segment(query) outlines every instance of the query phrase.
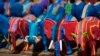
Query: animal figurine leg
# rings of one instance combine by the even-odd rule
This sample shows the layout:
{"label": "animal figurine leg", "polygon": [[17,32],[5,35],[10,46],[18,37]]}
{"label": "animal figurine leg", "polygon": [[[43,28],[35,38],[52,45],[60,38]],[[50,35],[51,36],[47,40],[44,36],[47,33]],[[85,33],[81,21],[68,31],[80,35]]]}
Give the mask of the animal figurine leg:
{"label": "animal figurine leg", "polygon": [[58,41],[56,41],[55,46],[55,56],[61,56],[60,53],[60,46],[58,45],[60,45]]}
{"label": "animal figurine leg", "polygon": [[16,34],[10,34],[11,36],[11,45],[10,49],[11,51],[15,51],[16,49]]}
{"label": "animal figurine leg", "polygon": [[96,42],[95,41],[91,41],[89,42],[90,46],[92,53],[91,51],[91,56],[96,56]]}
{"label": "animal figurine leg", "polygon": [[0,48],[2,48],[2,36],[3,38],[1,31],[0,33]]}

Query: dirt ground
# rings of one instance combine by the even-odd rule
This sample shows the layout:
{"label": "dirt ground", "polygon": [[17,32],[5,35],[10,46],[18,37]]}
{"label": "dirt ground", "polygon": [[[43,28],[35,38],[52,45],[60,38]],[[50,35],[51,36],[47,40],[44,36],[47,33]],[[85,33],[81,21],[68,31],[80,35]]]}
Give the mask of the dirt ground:
{"label": "dirt ground", "polygon": [[[41,51],[33,52],[32,49],[33,46],[30,46],[29,51],[23,52],[24,51],[15,52],[17,53],[12,53],[9,49],[5,49],[5,48],[0,49],[0,56],[55,56],[54,53],[54,51],[51,51],[47,52]],[[18,45],[22,46],[20,45],[23,41],[24,40],[19,40],[15,43],[18,43],[15,45],[19,46]],[[61,55],[64,56],[77,56],[77,51],[72,54],[70,55]],[[99,48],[96,53],[98,55],[96,56],[100,56],[100,48]],[[22,47],[18,47],[18,49],[20,48]],[[62,52],[62,54],[63,54],[63,53]]]}

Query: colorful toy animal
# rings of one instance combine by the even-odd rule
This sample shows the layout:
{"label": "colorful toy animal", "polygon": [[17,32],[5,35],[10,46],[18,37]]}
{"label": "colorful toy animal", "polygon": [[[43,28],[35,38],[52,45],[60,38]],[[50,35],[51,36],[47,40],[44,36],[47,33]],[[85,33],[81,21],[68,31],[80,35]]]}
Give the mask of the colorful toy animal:
{"label": "colorful toy animal", "polygon": [[[70,42],[71,41],[73,40],[71,36],[69,36],[72,31],[74,32],[75,28],[74,30],[75,26],[74,28],[75,25],[76,27],[77,19],[71,15],[66,15],[65,17],[60,24],[58,31],[57,38],[59,42],[61,51],[63,46],[62,45],[62,39],[65,39],[66,42],[65,44],[67,45],[66,54],[71,54],[73,52],[72,49]],[[74,27],[72,24],[74,23]],[[71,31],[66,31],[69,30]],[[76,22],[74,22],[74,21],[75,21]],[[65,38],[64,37],[65,35]]]}
{"label": "colorful toy animal", "polygon": [[[39,31],[38,27],[39,29],[38,22],[40,22],[42,19],[37,18],[37,19],[34,17],[35,20],[29,20],[28,18],[29,24],[29,34],[25,37],[25,41],[24,41],[26,44],[27,45],[23,48],[26,50],[28,50],[29,46],[28,43],[32,43],[33,44],[35,48],[34,49],[36,48],[36,44],[42,39],[37,36],[38,35],[40,34]],[[25,16],[28,17],[30,16]]]}
{"label": "colorful toy animal", "polygon": [[[28,34],[29,29],[28,31],[29,24],[28,23],[29,21],[27,20],[34,20],[35,16],[31,15],[33,16],[27,15],[29,16],[25,18],[13,17],[12,17],[10,21],[10,25],[9,32],[11,36],[12,45],[11,46],[11,50],[14,50],[15,52],[16,48],[16,39],[18,34],[21,35],[25,40],[25,38]],[[25,44],[25,48],[27,46],[26,42]],[[24,48],[22,49],[26,51],[26,49]],[[14,23],[13,24],[13,22],[14,22]],[[23,27],[22,28],[22,26],[23,26]]]}
{"label": "colorful toy animal", "polygon": [[[49,47],[50,50],[51,46],[55,40],[56,38],[56,34],[55,34],[56,33],[56,30],[58,26],[57,26],[57,23],[59,23],[62,18],[64,16],[65,12],[64,6],[63,6],[64,4],[63,5],[61,0],[56,0],[57,1],[50,5],[49,9],[48,10],[46,15],[45,18],[48,18],[44,20],[44,22],[42,22],[42,25],[44,25],[42,26],[42,31],[41,32],[44,32],[42,33],[42,37],[43,37],[43,43],[45,48],[45,51],[47,51],[48,50],[48,46],[47,46],[47,40],[46,40],[48,38],[48,39],[51,39],[51,42]],[[47,24],[49,24],[48,26]],[[54,8],[52,9],[52,8]],[[46,37],[48,37],[46,38]],[[44,28],[43,28],[44,27]]]}
{"label": "colorful toy animal", "polygon": [[[78,29],[81,29],[81,32],[79,32],[79,30],[77,30],[77,38],[80,38],[78,39],[78,43],[81,43],[80,45],[81,45],[82,55],[85,55],[86,56],[87,55],[87,50],[85,49],[87,45],[87,41],[89,43],[89,46],[91,48],[91,56],[95,56],[96,55],[96,41],[97,39],[100,35],[97,35],[96,32],[98,32],[98,34],[99,34],[99,30],[100,30],[99,26],[100,27],[100,22],[98,18],[95,18],[95,17],[90,17],[89,19],[86,18],[86,19],[84,19],[82,20],[82,24],[79,24],[80,26],[78,27]],[[79,28],[81,26],[81,28]],[[81,33],[79,34],[79,33]],[[82,26],[81,25],[82,25]],[[80,40],[80,41],[79,41]]]}

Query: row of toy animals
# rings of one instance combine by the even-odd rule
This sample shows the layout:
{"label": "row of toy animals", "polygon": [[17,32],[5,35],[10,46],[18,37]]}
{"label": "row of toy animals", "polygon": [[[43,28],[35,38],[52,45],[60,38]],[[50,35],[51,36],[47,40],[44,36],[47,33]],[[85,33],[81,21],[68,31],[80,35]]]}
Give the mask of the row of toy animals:
{"label": "row of toy animals", "polygon": [[[49,4],[49,0],[44,1],[46,0],[40,0],[35,2],[31,2],[34,0],[0,0],[0,33],[2,33],[1,36],[5,35],[7,38],[9,32],[11,36],[11,41],[14,48],[10,48],[13,50],[15,49],[16,41],[15,41],[17,37],[17,35],[21,35],[19,36],[24,37],[27,35],[28,35],[28,29],[27,29],[29,24],[27,23],[30,22],[32,19],[34,22],[35,17],[37,17],[41,15],[47,7]],[[3,44],[1,43],[2,41],[2,39],[0,39],[0,46],[1,48]],[[23,16],[24,19],[22,19]],[[6,37],[5,39],[7,39]],[[8,48],[8,45],[7,46]]]}
{"label": "row of toy animals", "polygon": [[[94,8],[100,8],[100,4],[98,1],[94,6],[90,3],[89,2],[86,6],[85,3],[79,0],[78,0],[74,3],[72,5],[68,0],[68,3],[65,2],[61,0],[56,0],[55,2],[51,4],[47,10],[48,11],[44,13],[42,12],[43,14],[37,12],[41,11],[42,10],[38,10],[36,9],[41,9],[41,8],[37,6],[34,9],[35,4],[33,7],[33,9],[31,9],[28,11],[34,10],[31,12],[33,15],[30,15],[30,14],[25,17],[23,17],[23,19],[19,17],[15,17],[11,17],[10,22],[10,28],[8,22],[9,21],[6,17],[6,19],[2,19],[0,23],[1,23],[1,28],[0,30],[2,30],[2,28],[4,33],[8,32],[8,30],[7,32],[8,28],[9,28],[9,34],[10,32],[11,38],[11,43],[12,41],[11,45],[12,43],[11,47],[12,46],[11,50],[15,51],[16,50],[15,46],[16,48],[16,37],[17,39],[16,35],[20,34],[23,38],[24,36],[25,42],[25,48],[24,46],[23,50],[27,50],[28,48],[28,42],[33,44],[36,45],[36,42],[40,41],[41,37],[37,37],[37,36],[39,33],[42,37],[42,39],[45,51],[48,51],[48,48],[50,49],[52,45],[52,43],[56,41],[55,46],[56,56],[59,56],[60,54],[60,50],[62,50],[62,44],[61,46],[62,39],[64,39],[63,35],[67,36],[66,40],[67,39],[68,39],[66,43],[67,45],[67,50],[66,52],[67,54],[71,54],[73,52],[69,41],[73,39],[72,36],[66,35],[71,33],[74,37],[75,36],[74,32],[76,28],[74,27],[79,23],[81,22],[77,22],[76,20],[80,21],[83,18],[91,16],[95,16],[99,18],[100,14],[100,10],[98,9],[94,10]],[[18,15],[19,16],[19,14],[16,14],[20,9],[18,9],[14,11],[9,15],[14,16]],[[50,46],[48,47],[47,40],[47,39],[51,40]],[[76,42],[78,47],[78,44],[80,44],[82,49],[82,47],[85,48],[82,45],[83,44],[78,43],[78,42],[77,40]],[[64,22],[63,21],[64,18],[66,22],[65,21],[65,26],[63,27],[61,27]],[[4,24],[8,25],[3,28],[2,24]],[[71,22],[68,22],[72,20],[76,21],[75,22],[69,23]],[[64,33],[64,28],[66,28],[65,31],[67,31],[67,33]],[[95,52],[93,52],[92,55],[95,55]],[[66,23],[68,23],[68,26],[66,26]],[[14,9],[10,10],[8,11],[12,11]],[[77,24],[73,26],[73,23],[75,24]],[[5,31],[4,28],[7,28],[7,30],[6,29]],[[72,30],[67,30],[68,28]],[[84,34],[88,34],[86,33],[88,32],[84,33]],[[36,16],[33,16],[34,14]],[[38,14],[39,16],[39,17],[37,16]],[[81,21],[84,22],[84,21],[85,20]],[[71,32],[72,32],[74,33],[72,34]],[[64,15],[67,14],[66,16]],[[38,17],[37,19],[35,18]],[[98,27],[97,29],[99,30]],[[80,31],[82,30],[77,30]],[[15,10],[16,8],[17,8],[16,6]],[[14,12],[16,11],[16,13]],[[92,20],[94,20],[93,18]],[[93,45],[92,43],[91,45]],[[92,50],[94,50],[93,48]],[[60,32],[61,31],[63,32]],[[28,35],[30,36],[27,36]]]}
{"label": "row of toy animals", "polygon": [[[46,38],[47,37],[47,39],[50,39],[52,41],[50,42],[49,50],[52,46],[53,43],[55,43],[54,45],[55,45],[55,53],[56,53],[56,56],[60,56],[60,50],[62,50],[62,43],[61,44],[62,40],[61,39],[63,39],[66,40],[67,50],[66,52],[67,54],[71,54],[73,51],[72,50],[71,44],[70,41],[72,41],[73,40],[73,36],[75,36],[76,39],[75,39],[75,41],[77,43],[77,47],[78,47],[79,51],[81,50],[82,51],[82,54],[83,56],[86,56],[88,52],[87,51],[85,48],[87,43],[89,43],[91,49],[91,54],[90,54],[91,56],[95,56],[96,55],[96,51],[95,51],[95,44],[96,44],[96,41],[97,39],[100,39],[100,38],[98,38],[100,36],[99,33],[100,33],[100,30],[99,27],[100,27],[100,25],[98,25],[98,24],[100,24],[99,22],[100,22],[98,19],[100,18],[100,10],[99,9],[95,9],[97,7],[100,8],[100,2],[98,2],[94,6],[90,2],[85,5],[85,3],[80,0],[77,0],[74,4],[70,4],[70,2],[67,4],[70,5],[69,8],[67,7],[67,9],[65,8],[66,13],[68,9],[68,12],[67,15],[65,17],[63,16],[64,13],[63,13],[63,11],[60,11],[60,13],[63,13],[63,14],[60,14],[60,17],[59,14],[57,13],[57,16],[59,16],[59,17],[57,17],[56,19],[55,14],[52,13],[50,10],[51,14],[49,13],[49,15],[47,14],[47,16],[46,15],[47,19],[44,20],[44,24],[42,23],[43,25],[40,26],[44,26],[44,33],[43,33],[43,37],[45,37]],[[83,26],[86,27],[84,33],[83,30],[84,29]],[[82,20],[84,17],[85,19],[89,19],[85,21],[85,20]],[[95,33],[98,31],[98,35],[95,35]],[[47,43],[47,42],[44,43],[45,44],[45,48],[46,48],[46,44],[45,43]],[[91,28],[95,28],[95,30],[93,30]],[[93,33],[90,33],[90,31],[93,31]],[[58,11],[63,8],[58,9]],[[66,19],[64,20],[65,22],[63,22],[63,19]],[[96,25],[98,25],[98,27],[95,27]],[[65,39],[64,36],[68,38]],[[89,22],[89,24],[85,22]],[[63,27],[61,27],[63,23]],[[88,34],[90,35],[87,37]],[[86,30],[88,28],[89,28],[88,30]],[[78,31],[75,33],[75,31]],[[75,20],[77,19],[78,21]],[[96,31],[97,28],[98,30]],[[73,7],[71,8],[71,6]],[[75,19],[75,17],[77,18]],[[83,21],[81,22],[81,20]],[[75,21],[74,23],[73,21]],[[98,22],[98,24],[96,22]],[[84,23],[86,23],[86,25]],[[92,26],[90,26],[91,24]],[[41,29],[43,29],[42,27]],[[75,33],[74,35],[73,33]],[[94,38],[93,36],[95,36]],[[86,39],[84,39],[86,37]],[[66,7],[67,5],[65,6]],[[54,17],[53,17],[54,14]],[[97,18],[94,17],[97,17]],[[88,25],[88,26],[85,26]],[[61,32],[58,32],[61,31]],[[97,4],[99,4],[97,5]],[[56,6],[56,7],[58,7]],[[71,10],[71,9],[73,9]],[[71,11],[69,12],[69,11]],[[99,11],[97,12],[97,11]],[[70,13],[68,14],[68,13]],[[91,16],[93,16],[91,17]],[[97,19],[97,18],[99,18]],[[90,20],[88,21],[88,20]],[[77,24],[75,25],[75,24]],[[80,28],[78,29],[78,28]],[[96,32],[94,33],[94,32]],[[45,36],[45,35],[47,35]],[[87,38],[89,38],[87,39]],[[57,40],[55,41],[55,40]],[[81,43],[81,42],[83,42]],[[62,2],[61,2],[62,3]],[[70,9],[70,10],[69,9]],[[52,10],[53,11],[53,10]],[[52,14],[52,15],[51,15]],[[47,16],[48,16],[48,17]],[[64,18],[63,17],[64,17]],[[72,21],[72,22],[71,21]],[[71,23],[70,23],[71,22]],[[79,26],[78,26],[79,25]],[[89,29],[90,29],[90,30]],[[43,32],[43,31],[42,32]],[[62,32],[63,31],[63,32]],[[72,34],[72,35],[71,35]],[[92,34],[93,34],[93,35]],[[92,35],[92,36],[91,35]],[[84,36],[84,37],[83,37]],[[67,40],[66,40],[67,39]],[[46,40],[47,41],[47,40]],[[100,40],[99,40],[100,41]],[[56,43],[55,43],[56,42]],[[81,48],[81,49],[80,49]]]}

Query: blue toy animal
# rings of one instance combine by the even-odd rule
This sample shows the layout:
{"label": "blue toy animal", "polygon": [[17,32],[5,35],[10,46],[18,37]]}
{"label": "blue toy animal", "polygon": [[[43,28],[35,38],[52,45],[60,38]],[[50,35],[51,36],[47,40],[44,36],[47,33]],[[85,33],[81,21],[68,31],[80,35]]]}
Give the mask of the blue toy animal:
{"label": "blue toy animal", "polygon": [[75,4],[74,2],[73,4],[72,11],[72,15],[76,17],[79,22],[81,19],[82,12],[85,5],[85,3],[81,0],[76,0]]}
{"label": "blue toy animal", "polygon": [[[56,39],[56,34],[54,34],[58,31],[56,30],[58,26],[56,25],[61,21],[59,20],[63,20],[62,19],[65,14],[64,4],[63,6],[62,1],[63,0],[57,0],[52,4],[50,5],[44,18],[44,22],[43,20],[40,24],[41,28],[41,31],[40,29],[43,39],[43,44],[46,52],[47,50],[48,52],[48,48],[47,39],[51,39],[51,44],[50,42],[49,50],[51,48],[52,44]],[[48,26],[48,24],[49,24],[49,25]]]}

